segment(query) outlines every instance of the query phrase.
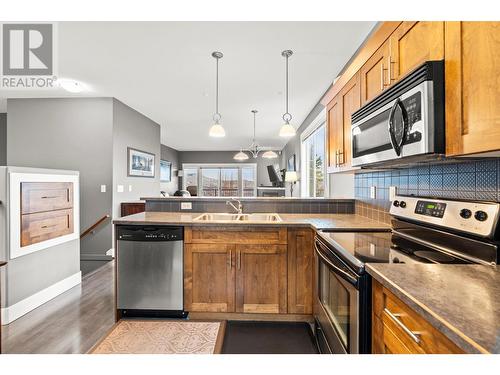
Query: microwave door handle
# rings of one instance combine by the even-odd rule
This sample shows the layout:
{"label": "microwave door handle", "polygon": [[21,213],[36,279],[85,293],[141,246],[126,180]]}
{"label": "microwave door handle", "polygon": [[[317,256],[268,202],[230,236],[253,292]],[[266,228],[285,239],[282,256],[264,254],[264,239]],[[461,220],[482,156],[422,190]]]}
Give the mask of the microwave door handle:
{"label": "microwave door handle", "polygon": [[347,272],[341,269],[333,263],[327,258],[323,255],[316,242],[315,241],[314,245],[316,253],[326,264],[344,279],[354,286],[358,285],[357,284],[357,279],[348,274]]}
{"label": "microwave door handle", "polygon": [[[388,129],[392,146],[398,156],[401,156],[402,147],[406,139],[408,131],[408,117],[406,109],[403,104],[400,98],[398,98],[391,109],[388,122]],[[398,142],[395,135],[393,126],[395,113],[398,108],[400,108],[402,114],[403,120],[403,133],[400,141]]]}

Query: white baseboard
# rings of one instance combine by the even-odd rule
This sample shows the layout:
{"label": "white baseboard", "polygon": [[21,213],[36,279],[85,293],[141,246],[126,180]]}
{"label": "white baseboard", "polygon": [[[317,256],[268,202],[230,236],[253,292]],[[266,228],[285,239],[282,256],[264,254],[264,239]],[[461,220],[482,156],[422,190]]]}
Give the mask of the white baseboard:
{"label": "white baseboard", "polygon": [[8,324],[45,303],[75,286],[81,284],[81,271],[78,272],[38,292],[20,301],[9,307],[1,308],[1,315],[2,325]]}

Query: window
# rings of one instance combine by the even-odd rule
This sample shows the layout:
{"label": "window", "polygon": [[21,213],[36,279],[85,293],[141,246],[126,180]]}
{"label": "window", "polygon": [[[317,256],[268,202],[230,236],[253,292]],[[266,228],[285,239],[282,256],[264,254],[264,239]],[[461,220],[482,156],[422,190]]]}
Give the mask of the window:
{"label": "window", "polygon": [[256,189],[257,185],[256,178],[256,164],[247,164],[243,165],[239,164],[183,164],[184,173],[183,184],[183,189],[188,191],[194,196],[217,197],[237,197],[239,196],[252,197],[256,196]]}
{"label": "window", "polygon": [[302,138],[302,168],[303,172],[302,181],[302,195],[308,197],[325,197],[327,193],[326,166],[326,139],[325,120],[324,115],[317,116],[319,120],[314,122],[303,134]]}

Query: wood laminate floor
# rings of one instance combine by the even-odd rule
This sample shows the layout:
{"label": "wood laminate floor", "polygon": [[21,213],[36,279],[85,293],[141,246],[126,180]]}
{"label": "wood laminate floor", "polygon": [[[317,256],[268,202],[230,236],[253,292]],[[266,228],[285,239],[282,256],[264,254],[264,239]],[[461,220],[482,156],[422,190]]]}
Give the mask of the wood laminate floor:
{"label": "wood laminate floor", "polygon": [[11,323],[2,327],[2,353],[85,353],[95,345],[110,329],[114,323],[114,262],[109,262],[94,272],[83,277],[81,286],[75,287]]}

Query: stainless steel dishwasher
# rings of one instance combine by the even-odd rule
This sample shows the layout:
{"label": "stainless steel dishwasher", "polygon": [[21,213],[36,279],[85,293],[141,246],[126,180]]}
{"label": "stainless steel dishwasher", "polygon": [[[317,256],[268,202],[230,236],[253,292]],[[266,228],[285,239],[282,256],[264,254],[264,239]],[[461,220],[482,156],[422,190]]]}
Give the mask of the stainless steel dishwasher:
{"label": "stainless steel dishwasher", "polygon": [[187,315],[183,310],[183,227],[126,225],[117,227],[117,282],[118,308],[122,316],[183,317]]}

